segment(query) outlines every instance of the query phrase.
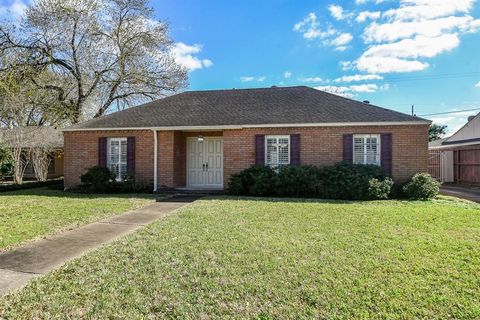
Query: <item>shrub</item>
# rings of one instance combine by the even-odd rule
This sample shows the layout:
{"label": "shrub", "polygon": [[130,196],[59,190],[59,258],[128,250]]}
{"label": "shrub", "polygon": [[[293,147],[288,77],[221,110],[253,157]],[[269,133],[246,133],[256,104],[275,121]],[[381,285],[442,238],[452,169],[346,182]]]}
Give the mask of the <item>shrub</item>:
{"label": "shrub", "polygon": [[319,182],[318,176],[319,170],[313,166],[285,166],[280,168],[277,177],[274,191],[277,196],[296,197],[317,196],[317,189]]}
{"label": "shrub", "polygon": [[354,165],[341,163],[333,166],[319,168],[312,166],[288,166],[282,167],[277,171],[265,166],[253,166],[231,177],[228,189],[230,194],[237,195],[295,197],[320,197],[332,199],[358,200],[381,199],[388,199],[391,193],[393,182],[380,167],[371,165]]}
{"label": "shrub", "polygon": [[6,176],[9,176],[13,174],[13,164],[14,162],[11,147],[4,143],[0,143],[0,179]]}
{"label": "shrub", "polygon": [[340,163],[332,166],[323,167],[320,171],[320,186],[319,195],[322,197],[332,199],[357,200],[364,200],[371,199],[370,188],[370,180],[374,178],[381,182],[385,181],[386,174],[380,167],[373,165],[364,165]]}
{"label": "shrub", "polygon": [[427,200],[433,198],[437,196],[440,190],[440,183],[428,174],[426,173],[420,173],[415,175],[414,175],[412,179],[403,187],[403,191],[406,197],[410,199],[423,200]]}
{"label": "shrub", "polygon": [[87,172],[80,177],[82,184],[87,187],[93,189],[93,191],[98,192],[104,193],[115,179],[115,175],[106,167],[95,166],[88,169]]}
{"label": "shrub", "polygon": [[232,195],[245,195],[247,194],[240,174],[235,174],[230,177],[228,185],[228,193]]}
{"label": "shrub", "polygon": [[54,179],[41,182],[42,181],[37,181],[25,182],[21,184],[14,184],[0,185],[0,192],[4,192],[20,190],[38,188],[43,187],[47,187],[53,189],[59,190],[63,190],[64,188],[63,182],[63,178],[56,178],[58,179]]}
{"label": "shrub", "polygon": [[229,194],[241,195],[264,196],[273,195],[273,187],[275,183],[276,175],[274,170],[267,166],[256,165],[244,170],[238,174],[231,177],[229,183]]}
{"label": "shrub", "polygon": [[369,181],[368,194],[368,198],[373,200],[374,199],[379,199],[383,200],[388,199],[392,191],[392,188],[394,184],[393,180],[391,178],[387,177],[382,181],[376,178],[371,178]]}

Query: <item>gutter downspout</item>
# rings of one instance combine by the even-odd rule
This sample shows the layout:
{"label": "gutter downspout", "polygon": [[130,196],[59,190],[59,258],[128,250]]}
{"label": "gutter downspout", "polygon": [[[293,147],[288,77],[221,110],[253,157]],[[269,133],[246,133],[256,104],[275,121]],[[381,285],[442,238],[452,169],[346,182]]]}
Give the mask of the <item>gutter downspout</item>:
{"label": "gutter downspout", "polygon": [[155,130],[152,130],[154,135],[154,181],[153,192],[157,192],[158,178],[158,145],[157,130],[153,129]]}

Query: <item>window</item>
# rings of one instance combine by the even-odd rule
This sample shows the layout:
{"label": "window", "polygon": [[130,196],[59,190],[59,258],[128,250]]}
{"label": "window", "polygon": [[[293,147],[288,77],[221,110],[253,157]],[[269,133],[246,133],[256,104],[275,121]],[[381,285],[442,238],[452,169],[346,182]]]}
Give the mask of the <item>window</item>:
{"label": "window", "polygon": [[113,172],[115,176],[117,181],[121,181],[126,177],[127,173],[127,138],[108,138],[108,160],[107,165],[109,169]]}
{"label": "window", "polygon": [[265,136],[266,143],[265,154],[265,164],[270,167],[277,168],[283,165],[290,165],[290,136]]}
{"label": "window", "polygon": [[354,135],[353,142],[353,162],[356,164],[367,164],[380,165],[380,135]]}

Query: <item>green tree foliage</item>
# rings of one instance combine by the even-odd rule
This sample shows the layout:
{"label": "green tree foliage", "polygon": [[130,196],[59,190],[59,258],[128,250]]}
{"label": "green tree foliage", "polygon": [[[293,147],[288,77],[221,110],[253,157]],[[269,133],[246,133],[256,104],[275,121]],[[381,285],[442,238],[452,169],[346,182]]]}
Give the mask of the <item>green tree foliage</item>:
{"label": "green tree foliage", "polygon": [[447,126],[445,125],[440,125],[432,123],[429,128],[429,142],[434,141],[442,138],[446,133]]}

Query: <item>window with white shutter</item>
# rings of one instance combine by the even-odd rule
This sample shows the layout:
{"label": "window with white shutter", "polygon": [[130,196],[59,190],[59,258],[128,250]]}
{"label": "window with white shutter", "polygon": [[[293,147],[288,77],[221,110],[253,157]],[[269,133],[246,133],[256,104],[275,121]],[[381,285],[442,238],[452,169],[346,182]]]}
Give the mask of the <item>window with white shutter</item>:
{"label": "window with white shutter", "polygon": [[113,172],[115,176],[117,181],[122,181],[126,177],[127,173],[127,138],[108,138],[108,152],[107,165],[109,169]]}
{"label": "window with white shutter", "polygon": [[273,168],[277,168],[283,165],[290,165],[290,135],[284,136],[265,136],[265,164]]}
{"label": "window with white shutter", "polygon": [[367,164],[380,165],[380,135],[354,135],[353,140],[353,162],[357,164]]}

